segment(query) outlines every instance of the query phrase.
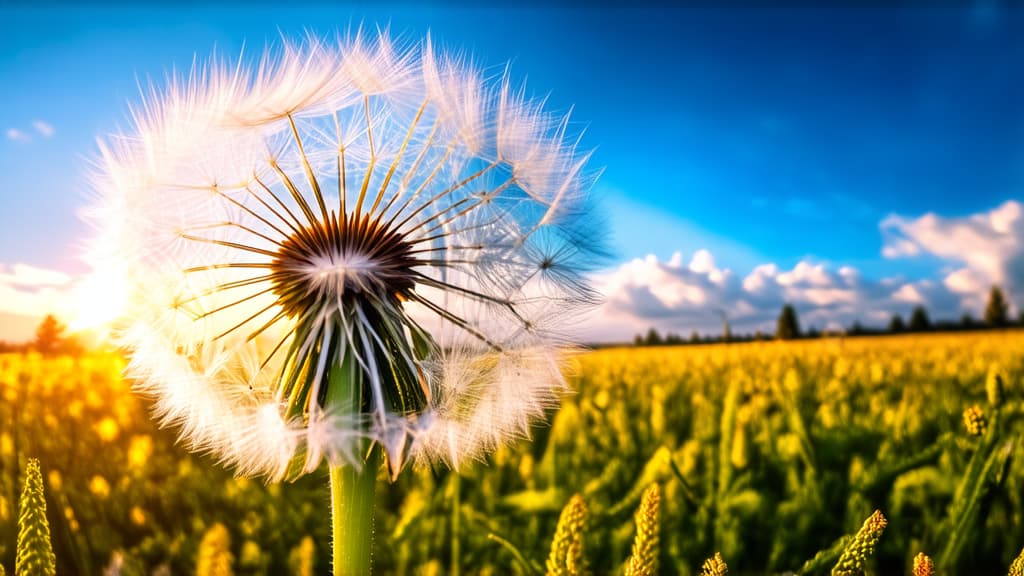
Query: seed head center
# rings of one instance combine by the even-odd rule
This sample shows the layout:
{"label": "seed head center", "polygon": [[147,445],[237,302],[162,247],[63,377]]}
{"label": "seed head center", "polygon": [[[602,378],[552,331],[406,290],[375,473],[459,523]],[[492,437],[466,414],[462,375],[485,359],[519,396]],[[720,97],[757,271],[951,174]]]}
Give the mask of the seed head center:
{"label": "seed head center", "polygon": [[376,219],[372,220],[365,215],[358,219],[351,214],[339,220],[335,216],[327,223],[320,222],[295,232],[280,244],[277,257],[271,263],[273,289],[286,313],[292,318],[321,305],[353,305],[360,299],[404,300],[415,286],[413,267],[418,263],[411,253],[411,245],[402,234],[388,229]]}

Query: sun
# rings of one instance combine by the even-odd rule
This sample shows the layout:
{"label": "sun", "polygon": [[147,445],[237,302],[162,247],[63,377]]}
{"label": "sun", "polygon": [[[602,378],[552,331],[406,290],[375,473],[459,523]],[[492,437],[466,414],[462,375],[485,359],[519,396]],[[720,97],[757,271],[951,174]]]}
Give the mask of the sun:
{"label": "sun", "polygon": [[120,266],[107,266],[95,270],[81,281],[71,293],[72,308],[67,314],[69,330],[73,332],[93,331],[102,334],[122,315],[128,295],[123,270]]}

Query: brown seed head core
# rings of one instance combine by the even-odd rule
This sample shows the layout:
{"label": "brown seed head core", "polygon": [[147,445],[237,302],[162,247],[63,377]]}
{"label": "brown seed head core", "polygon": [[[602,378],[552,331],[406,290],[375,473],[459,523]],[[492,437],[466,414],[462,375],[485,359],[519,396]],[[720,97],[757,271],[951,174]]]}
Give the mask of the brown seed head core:
{"label": "brown seed head core", "polygon": [[333,213],[329,220],[299,229],[282,242],[271,264],[273,288],[285,313],[294,318],[327,302],[346,307],[360,299],[390,301],[406,299],[415,287],[413,268],[419,263],[412,253],[412,246],[401,233],[386,227],[378,217],[371,219],[370,215],[347,214],[340,219]]}

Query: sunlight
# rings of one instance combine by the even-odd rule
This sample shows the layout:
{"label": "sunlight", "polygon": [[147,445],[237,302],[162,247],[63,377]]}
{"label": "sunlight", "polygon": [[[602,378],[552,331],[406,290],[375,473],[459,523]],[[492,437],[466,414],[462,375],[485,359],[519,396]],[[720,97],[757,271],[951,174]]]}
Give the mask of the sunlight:
{"label": "sunlight", "polygon": [[72,306],[67,315],[69,330],[73,332],[91,331],[104,332],[122,313],[127,295],[122,273],[113,267],[97,270],[81,282],[71,294]]}

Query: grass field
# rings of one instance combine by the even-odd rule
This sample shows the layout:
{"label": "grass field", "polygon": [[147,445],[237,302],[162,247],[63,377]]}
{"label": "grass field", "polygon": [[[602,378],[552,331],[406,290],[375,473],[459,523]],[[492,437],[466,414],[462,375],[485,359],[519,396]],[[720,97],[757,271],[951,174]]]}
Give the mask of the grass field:
{"label": "grass field", "polygon": [[[455,474],[444,470],[413,470],[379,489],[374,557],[379,573],[492,574],[543,572],[560,512],[579,493],[588,510],[582,554],[592,574],[619,573],[634,541],[634,513],[651,483],[660,485],[660,546],[656,549],[662,574],[697,574],[703,561],[719,551],[731,574],[830,572],[848,535],[878,508],[889,521],[868,566],[869,574],[907,574],[918,551],[931,555],[942,573],[1003,574],[1024,545],[1024,473],[1021,442],[1024,363],[1024,331],[1010,331],[677,347],[607,349],[580,355],[571,380],[576,391],[535,435]],[[206,457],[189,455],[175,445],[173,431],[156,430],[147,416],[147,400],[134,396],[119,375],[125,362],[117,355],[96,353],[79,359],[0,355],[0,563],[13,574],[20,472],[29,456],[40,458],[59,574],[98,574],[113,562],[125,574],[195,574],[201,541],[219,540],[232,553],[234,574],[324,574],[328,569],[329,515],[322,473],[291,484],[265,486],[258,480],[237,479]],[[969,430],[963,413],[974,406]]]}

